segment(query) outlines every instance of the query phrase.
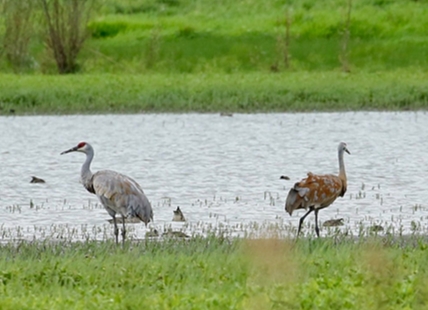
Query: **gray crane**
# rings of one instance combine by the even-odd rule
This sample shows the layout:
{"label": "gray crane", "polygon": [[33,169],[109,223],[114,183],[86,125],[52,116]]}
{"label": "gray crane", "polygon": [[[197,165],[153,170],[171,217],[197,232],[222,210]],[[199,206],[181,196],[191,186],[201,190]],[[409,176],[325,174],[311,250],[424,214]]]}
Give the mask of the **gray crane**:
{"label": "gray crane", "polygon": [[[294,210],[301,209],[309,209],[309,211],[300,218],[297,236],[299,234],[304,220],[313,210],[315,213],[315,232],[319,238],[318,215],[319,210],[327,207],[335,201],[338,196],[343,197],[347,189],[347,179],[343,157],[344,152],[350,153],[345,142],[341,142],[338,146],[339,174],[335,175],[330,174],[326,175],[316,175],[309,172],[307,177],[296,183],[293,188],[291,188],[288,194],[285,205],[285,209],[291,216]],[[285,179],[285,177],[281,175],[281,179]]]}
{"label": "gray crane", "polygon": [[117,244],[119,231],[116,219],[116,212],[121,215],[123,224],[122,231],[122,243],[124,244],[126,235],[125,218],[138,217],[146,226],[153,218],[153,213],[151,205],[140,186],[136,181],[129,177],[114,171],[108,170],[99,171],[93,174],[90,169],[90,165],[94,156],[94,151],[91,145],[85,142],[80,142],[78,145],[61,153],[61,155],[72,152],[81,152],[86,154],[86,159],[81,169],[81,180],[84,187],[91,193],[96,195],[109,214],[113,218],[115,239]]}

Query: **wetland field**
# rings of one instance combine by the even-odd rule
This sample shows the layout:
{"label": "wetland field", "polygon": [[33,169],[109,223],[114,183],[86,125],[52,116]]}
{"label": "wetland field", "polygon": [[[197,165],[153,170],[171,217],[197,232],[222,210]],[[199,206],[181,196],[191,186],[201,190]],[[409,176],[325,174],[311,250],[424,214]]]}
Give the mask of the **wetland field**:
{"label": "wetland field", "polygon": [[[5,309],[46,308],[94,309],[102,306],[109,309],[138,308],[141,303],[152,309],[270,309],[339,309],[426,308],[427,213],[424,175],[425,158],[421,154],[428,140],[424,129],[428,121],[426,112],[363,112],[235,114],[229,117],[216,114],[165,114],[38,116],[4,116],[0,118],[0,129],[8,147],[0,153],[3,170],[1,204],[0,249],[0,303]],[[116,245],[108,214],[93,195],[87,192],[79,181],[79,169],[85,157],[80,153],[61,156],[60,152],[75,144],[76,136],[91,142],[96,152],[92,170],[113,169],[134,177],[143,187],[153,206],[155,219],[146,229],[143,224],[128,224],[128,241],[124,248]],[[337,142],[345,136],[351,153],[344,159],[348,175],[348,192],[320,214],[320,225],[327,220],[343,218],[343,226],[321,228],[321,239],[314,238],[314,216],[308,216],[300,239],[296,241],[297,222],[304,212],[296,212],[291,218],[284,210],[284,201],[289,188],[308,171],[315,173],[337,173]],[[178,205],[184,213],[187,222],[172,222],[173,212]],[[298,128],[301,145],[294,144],[293,128]],[[46,183],[30,183],[32,175],[44,179]],[[290,177],[290,181],[279,180],[284,173]],[[388,139],[395,129],[394,139]]]}
{"label": "wetland field", "polygon": [[[428,137],[428,33],[428,2],[423,0],[221,1],[197,0],[89,0],[78,3],[95,3],[89,19],[81,27],[86,39],[67,74],[60,74],[39,4],[45,0],[2,0],[0,20],[0,309],[407,309],[428,309],[428,193],[426,184]],[[116,246],[109,215],[97,199],[83,188],[78,176],[85,156],[77,153],[59,155],[82,140],[91,143],[96,152],[91,170],[112,169],[133,177],[142,186],[153,207],[154,221],[146,227],[142,224],[127,224],[128,240],[124,246]],[[319,213],[322,238],[315,238],[313,214],[306,218],[300,239],[296,236],[301,210],[289,216],[283,208],[289,189],[309,171],[317,174],[338,173],[337,144],[345,141],[352,155],[344,154],[349,188],[344,196]],[[173,222],[173,212],[179,205],[187,221]],[[342,225],[328,228],[322,224],[332,220]],[[32,176],[43,179],[46,183],[30,183]],[[47,4],[76,2],[48,0]],[[291,177],[289,181],[278,179],[282,174]]]}

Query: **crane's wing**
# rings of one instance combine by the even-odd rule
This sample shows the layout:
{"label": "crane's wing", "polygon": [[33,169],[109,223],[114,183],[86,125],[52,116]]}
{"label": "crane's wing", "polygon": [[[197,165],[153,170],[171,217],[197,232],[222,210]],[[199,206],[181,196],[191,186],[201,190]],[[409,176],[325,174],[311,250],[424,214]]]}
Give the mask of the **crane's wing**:
{"label": "crane's wing", "polygon": [[308,177],[296,183],[293,188],[291,188],[286,199],[285,210],[291,215],[294,210],[299,209],[306,209],[313,206],[317,206],[319,208],[324,208],[331,204],[339,195],[343,196],[345,190],[342,181],[338,176],[332,175],[315,175],[311,173],[308,173]]}
{"label": "crane's wing", "polygon": [[94,174],[92,178],[94,191],[101,201],[107,208],[110,214],[113,215],[119,213],[126,217],[138,217],[147,225],[148,222],[153,219],[153,213],[151,205],[139,184],[131,178],[111,170],[103,170]]}

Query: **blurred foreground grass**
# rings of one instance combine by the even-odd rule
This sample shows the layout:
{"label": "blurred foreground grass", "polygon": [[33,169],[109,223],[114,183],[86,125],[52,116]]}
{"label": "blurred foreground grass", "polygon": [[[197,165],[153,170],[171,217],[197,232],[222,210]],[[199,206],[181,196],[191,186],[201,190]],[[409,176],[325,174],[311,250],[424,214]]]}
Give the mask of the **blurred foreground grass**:
{"label": "blurred foreground grass", "polygon": [[426,238],[416,235],[406,236],[368,237],[357,239],[344,236],[318,239],[303,238],[296,242],[290,239],[230,239],[219,236],[203,238],[197,237],[185,240],[171,239],[160,241],[148,240],[130,243],[123,249],[110,242],[25,242],[0,245],[0,304],[3,309],[115,309],[133,309],[143,307],[149,309],[421,309],[427,308],[428,278],[428,244]]}

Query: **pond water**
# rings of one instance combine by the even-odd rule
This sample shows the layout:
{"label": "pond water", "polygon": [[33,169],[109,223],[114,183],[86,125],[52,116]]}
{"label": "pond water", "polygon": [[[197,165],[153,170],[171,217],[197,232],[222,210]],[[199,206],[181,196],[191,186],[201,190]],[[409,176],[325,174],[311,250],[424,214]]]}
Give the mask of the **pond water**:
{"label": "pond water", "polygon": [[[301,209],[290,217],[284,210],[284,203],[289,188],[309,171],[322,174],[338,172],[337,146],[340,141],[346,142],[352,155],[345,154],[345,164],[348,177],[348,192],[328,208],[320,211],[320,222],[335,218],[344,218],[346,229],[356,232],[362,227],[377,224],[408,233],[416,223],[421,231],[427,231],[428,203],[427,171],[428,167],[428,114],[423,112],[348,112],[343,113],[255,114],[234,114],[231,118],[214,114],[169,114],[42,116],[0,117],[1,144],[0,149],[1,180],[0,185],[0,240],[43,238],[104,239],[113,237],[113,227],[106,221],[110,218],[95,196],[86,191],[80,183],[80,167],[86,157],[82,153],[59,154],[83,141],[90,142],[96,151],[91,171],[110,169],[129,175],[139,182],[153,206],[155,218],[152,228],[182,230],[189,234],[215,229],[228,229],[238,235],[245,231],[274,227],[288,233],[298,227],[298,221],[305,211]],[[143,238],[147,230],[143,224],[129,225],[132,238]],[[185,224],[172,222],[173,211],[178,205],[182,209],[187,220]],[[45,179],[46,184],[31,184],[32,175]],[[314,217],[310,215],[304,222],[313,226]],[[291,177],[290,181],[279,180],[282,174]],[[308,227],[304,231],[312,232]]]}

